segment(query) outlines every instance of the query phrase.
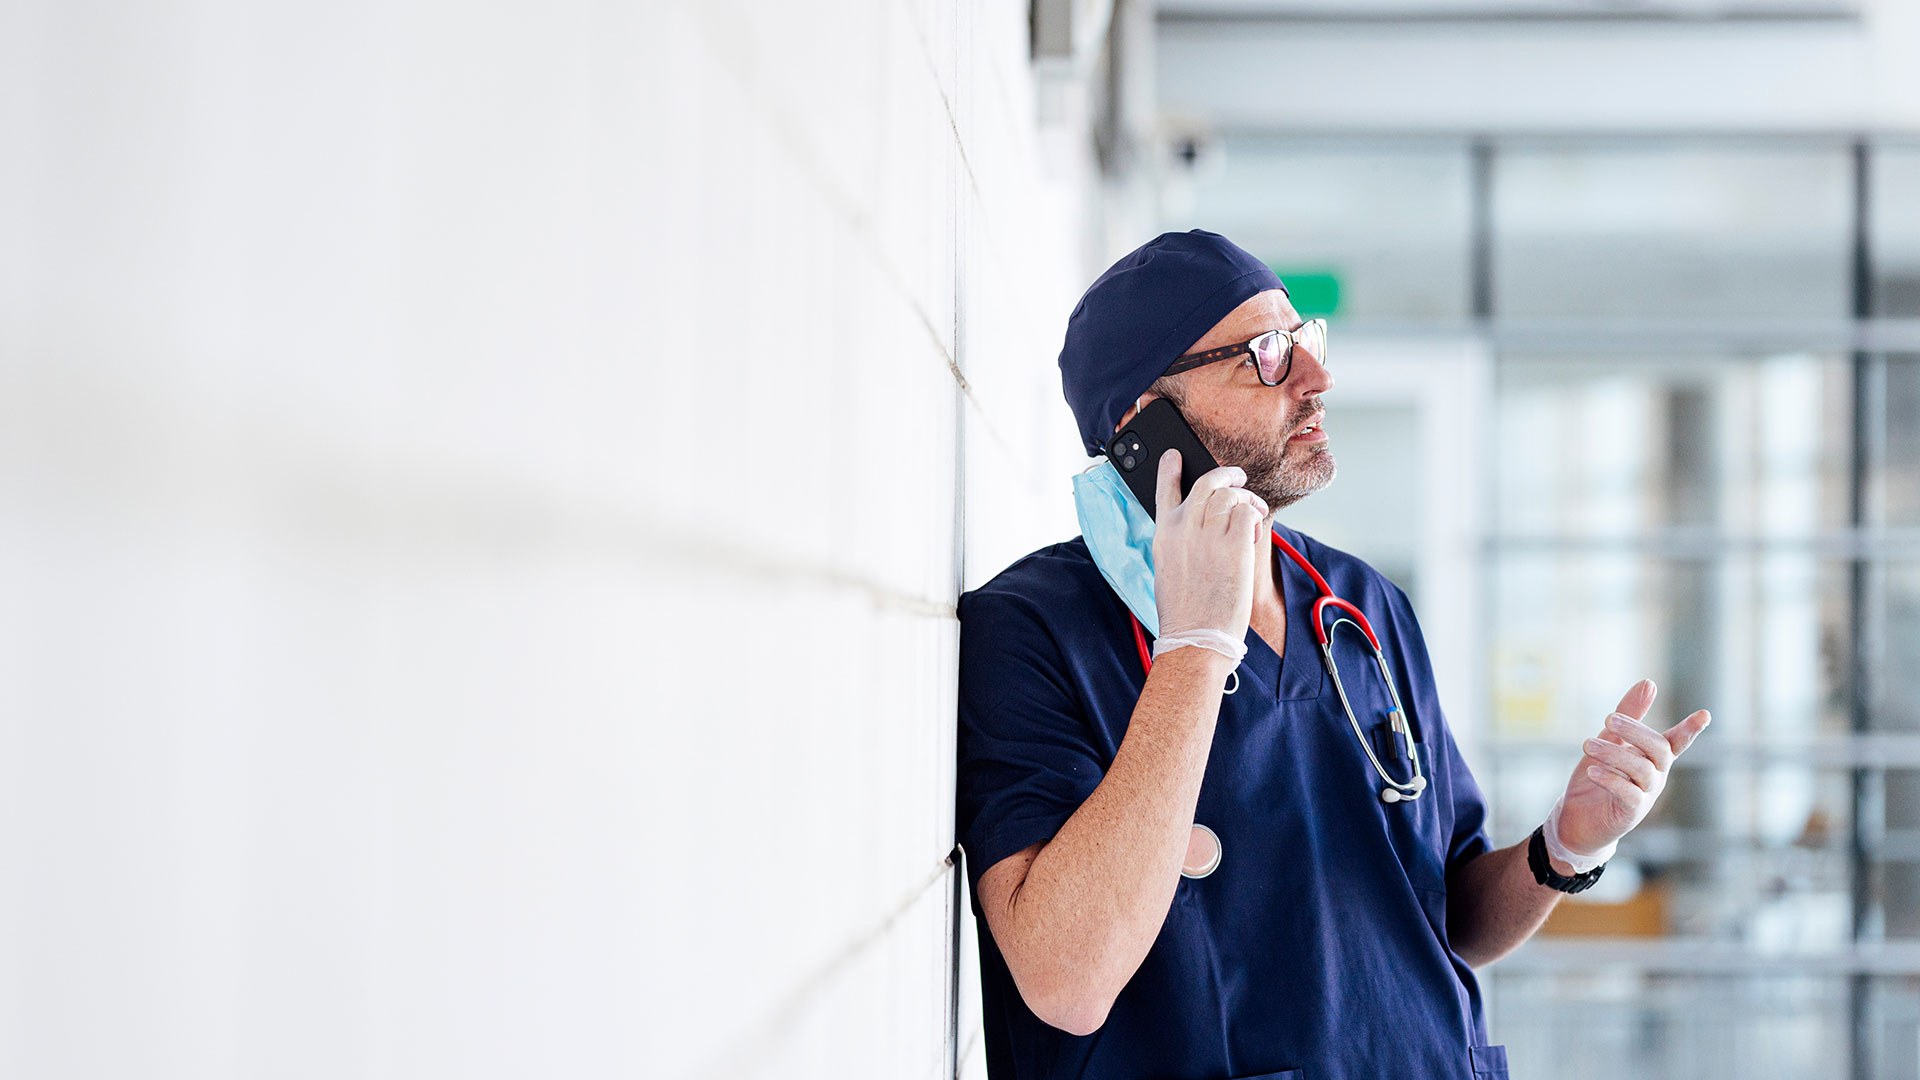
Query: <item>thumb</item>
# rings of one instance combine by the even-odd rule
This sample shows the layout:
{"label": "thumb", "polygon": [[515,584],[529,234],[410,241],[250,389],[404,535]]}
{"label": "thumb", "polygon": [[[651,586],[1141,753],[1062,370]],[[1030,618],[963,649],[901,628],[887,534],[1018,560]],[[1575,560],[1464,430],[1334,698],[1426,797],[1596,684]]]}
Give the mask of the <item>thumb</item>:
{"label": "thumb", "polygon": [[1181,501],[1180,483],[1181,471],[1181,458],[1178,450],[1168,448],[1159,459],[1156,483],[1156,517],[1178,506]]}
{"label": "thumb", "polygon": [[1688,748],[1694,740],[1711,722],[1710,712],[1700,709],[1663,733],[1676,756]]}

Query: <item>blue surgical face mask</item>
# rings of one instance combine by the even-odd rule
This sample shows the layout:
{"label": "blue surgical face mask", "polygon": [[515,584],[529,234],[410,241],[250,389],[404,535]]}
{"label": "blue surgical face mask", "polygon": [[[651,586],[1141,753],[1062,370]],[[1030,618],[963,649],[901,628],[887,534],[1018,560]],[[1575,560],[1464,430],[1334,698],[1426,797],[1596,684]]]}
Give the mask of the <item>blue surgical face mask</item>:
{"label": "blue surgical face mask", "polygon": [[1130,491],[1112,462],[1105,459],[1073,477],[1075,505],[1082,535],[1101,574],[1150,634],[1158,638],[1157,608],[1154,591],[1152,549],[1156,523]]}

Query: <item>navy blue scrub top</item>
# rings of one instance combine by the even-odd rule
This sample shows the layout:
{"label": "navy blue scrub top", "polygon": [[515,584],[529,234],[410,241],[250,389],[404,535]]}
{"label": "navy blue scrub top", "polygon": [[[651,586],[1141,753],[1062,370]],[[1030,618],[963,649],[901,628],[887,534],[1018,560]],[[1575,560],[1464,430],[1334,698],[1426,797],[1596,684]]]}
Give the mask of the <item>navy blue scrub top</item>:
{"label": "navy blue scrub top", "polygon": [[[1101,781],[1121,742],[1145,680],[1127,609],[1101,576],[1081,536],[1035,551],[958,600],[961,623],[956,823],[976,910],[988,1068],[993,1080],[1377,1080],[1382,1077],[1475,1080],[1507,1077],[1505,1047],[1489,1044],[1476,974],[1447,944],[1447,882],[1459,866],[1490,849],[1484,799],[1442,715],[1423,638],[1405,593],[1359,559],[1276,525],[1343,597],[1360,606],[1378,633],[1416,733],[1430,786],[1417,800],[1387,805],[1324,668],[1309,620],[1316,588],[1300,569],[1274,549],[1288,617],[1283,660],[1250,628],[1236,693],[1224,696],[1195,815],[1221,838],[1222,863],[1206,878],[1181,878],[1160,935],[1096,1032],[1078,1037],[1044,1023],[1025,1005],[981,913],[978,883],[983,871],[1034,843],[1050,839]],[[1405,753],[1384,736],[1387,695],[1360,636],[1343,627],[1334,640],[1341,676],[1363,725],[1376,729],[1376,752],[1396,779],[1410,775]]]}

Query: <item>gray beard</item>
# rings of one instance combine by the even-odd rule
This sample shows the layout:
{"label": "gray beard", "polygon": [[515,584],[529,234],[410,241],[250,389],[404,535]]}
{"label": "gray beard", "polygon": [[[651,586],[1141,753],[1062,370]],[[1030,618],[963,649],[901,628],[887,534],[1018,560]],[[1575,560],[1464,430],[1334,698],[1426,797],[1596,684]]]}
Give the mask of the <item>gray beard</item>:
{"label": "gray beard", "polygon": [[1265,501],[1271,512],[1287,507],[1328,486],[1336,476],[1336,462],[1327,443],[1312,444],[1304,458],[1297,454],[1289,461],[1287,442],[1270,439],[1252,439],[1212,430],[1190,419],[1190,424],[1219,464],[1239,466],[1248,475],[1245,487]]}

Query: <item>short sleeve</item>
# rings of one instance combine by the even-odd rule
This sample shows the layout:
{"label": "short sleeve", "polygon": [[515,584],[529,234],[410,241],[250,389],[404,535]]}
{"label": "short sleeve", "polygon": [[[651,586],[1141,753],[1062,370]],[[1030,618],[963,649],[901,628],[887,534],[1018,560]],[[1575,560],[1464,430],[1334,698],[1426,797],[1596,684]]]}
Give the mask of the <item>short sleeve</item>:
{"label": "short sleeve", "polygon": [[1454,739],[1450,725],[1442,725],[1449,775],[1449,787],[1453,816],[1453,824],[1445,866],[1445,876],[1450,881],[1461,866],[1491,849],[1493,845],[1487,828],[1488,808],[1484,795]]}
{"label": "short sleeve", "polygon": [[[1399,660],[1409,675],[1410,689],[1422,707],[1414,713],[1438,719],[1421,737],[1430,744],[1427,750],[1432,766],[1445,770],[1445,787],[1451,810],[1451,826],[1444,868],[1445,878],[1450,881],[1461,866],[1493,848],[1487,827],[1488,807],[1484,794],[1460,750],[1440,703],[1435,679],[1425,642],[1410,600],[1403,590],[1389,582],[1400,622],[1406,629],[1405,653]],[[1439,748],[1432,746],[1436,728]]]}
{"label": "short sleeve", "polygon": [[1076,698],[1061,649],[1032,603],[1011,594],[975,592],[961,596],[957,728],[956,831],[962,844],[978,911],[978,880],[987,868],[1035,843],[1051,839],[1092,792],[1104,776],[1106,759],[1089,717]]}

